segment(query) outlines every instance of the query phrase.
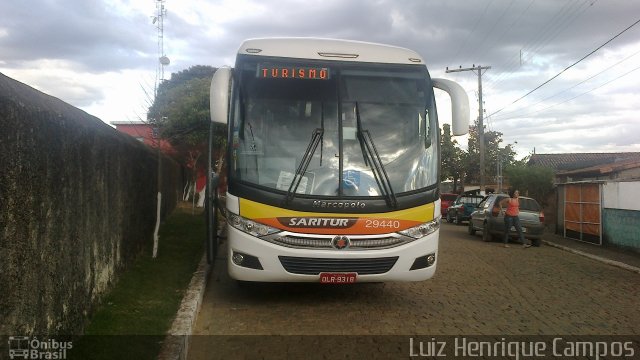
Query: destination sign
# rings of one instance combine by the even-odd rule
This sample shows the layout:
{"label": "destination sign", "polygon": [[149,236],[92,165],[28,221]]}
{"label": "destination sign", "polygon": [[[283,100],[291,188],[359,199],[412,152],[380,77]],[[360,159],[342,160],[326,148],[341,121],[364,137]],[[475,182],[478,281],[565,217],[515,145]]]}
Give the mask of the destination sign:
{"label": "destination sign", "polygon": [[276,79],[300,79],[323,80],[328,80],[330,77],[330,72],[328,68],[314,67],[288,66],[264,64],[258,65],[257,78]]}

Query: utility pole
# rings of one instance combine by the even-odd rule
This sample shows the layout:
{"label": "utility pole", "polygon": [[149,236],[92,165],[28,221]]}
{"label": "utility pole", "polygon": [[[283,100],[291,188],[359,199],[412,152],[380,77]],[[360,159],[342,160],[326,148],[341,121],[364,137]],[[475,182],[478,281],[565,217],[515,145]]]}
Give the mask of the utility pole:
{"label": "utility pole", "polygon": [[479,124],[478,132],[479,136],[480,169],[480,190],[483,195],[485,192],[485,170],[484,166],[485,160],[485,147],[484,136],[483,113],[482,86],[482,79],[483,70],[487,70],[491,68],[491,66],[485,66],[485,67],[478,65],[476,68],[475,64],[470,68],[462,68],[449,70],[447,66],[446,73],[468,71],[472,71],[478,75],[478,82],[479,104],[479,114],[478,118]]}
{"label": "utility pole", "polygon": [[498,152],[497,159],[497,182],[498,187],[497,192],[500,193],[502,192],[503,183],[502,168],[502,161],[501,156]]}

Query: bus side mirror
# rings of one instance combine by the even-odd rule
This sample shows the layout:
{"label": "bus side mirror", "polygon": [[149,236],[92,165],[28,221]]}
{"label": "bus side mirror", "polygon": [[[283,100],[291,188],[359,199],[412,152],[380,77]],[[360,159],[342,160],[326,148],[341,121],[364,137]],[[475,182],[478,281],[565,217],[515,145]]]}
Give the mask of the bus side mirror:
{"label": "bus side mirror", "polygon": [[448,93],[451,99],[452,115],[452,132],[454,136],[468,134],[470,113],[468,97],[465,90],[460,85],[453,81],[445,79],[434,78],[432,79],[433,87],[440,89]]}
{"label": "bus side mirror", "polygon": [[231,68],[227,67],[221,67],[215,71],[212,80],[210,90],[210,107],[211,121],[216,123],[227,124],[228,120],[229,106],[230,83],[232,72]]}

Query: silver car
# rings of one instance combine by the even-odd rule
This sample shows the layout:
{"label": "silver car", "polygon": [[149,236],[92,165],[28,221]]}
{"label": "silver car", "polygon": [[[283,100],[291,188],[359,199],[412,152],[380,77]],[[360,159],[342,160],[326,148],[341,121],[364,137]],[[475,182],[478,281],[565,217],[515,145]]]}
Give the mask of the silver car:
{"label": "silver car", "polygon": [[[484,241],[498,240],[502,242],[504,235],[504,215],[500,211],[499,202],[508,197],[508,194],[490,194],[483,199],[472,213],[467,232],[471,235],[475,235],[476,231],[482,232],[482,237]],[[533,246],[539,246],[541,241],[544,228],[544,214],[540,205],[535,199],[519,196],[520,208],[519,218],[525,238],[531,240]],[[518,237],[516,230],[513,226],[510,230],[510,238]]]}

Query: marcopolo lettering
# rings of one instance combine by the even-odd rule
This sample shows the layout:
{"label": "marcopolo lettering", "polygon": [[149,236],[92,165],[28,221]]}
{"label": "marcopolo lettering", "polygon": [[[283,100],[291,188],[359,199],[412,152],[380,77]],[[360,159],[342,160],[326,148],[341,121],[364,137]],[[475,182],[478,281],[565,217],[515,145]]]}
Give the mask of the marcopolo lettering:
{"label": "marcopolo lettering", "polygon": [[322,208],[326,208],[349,209],[364,209],[367,204],[359,201],[349,202],[351,201],[321,201],[317,200],[313,202],[313,207]]}
{"label": "marcopolo lettering", "polygon": [[292,228],[336,228],[343,229],[351,227],[357,222],[357,218],[328,218],[306,217],[280,217],[276,219],[283,225]]}

